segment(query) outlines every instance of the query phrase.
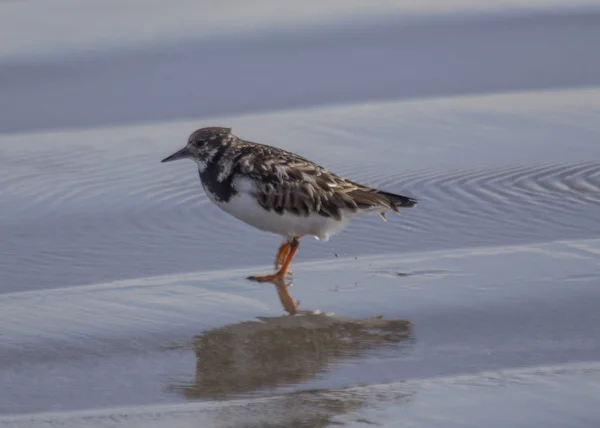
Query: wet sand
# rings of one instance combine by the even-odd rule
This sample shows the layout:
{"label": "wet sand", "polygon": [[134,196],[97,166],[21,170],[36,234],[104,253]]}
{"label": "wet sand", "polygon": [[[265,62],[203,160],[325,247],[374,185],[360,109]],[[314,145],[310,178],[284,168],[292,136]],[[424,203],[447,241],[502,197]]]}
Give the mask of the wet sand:
{"label": "wet sand", "polygon": [[[396,418],[421,421],[424,427],[439,418],[450,418],[458,427],[465,417],[459,404],[477,409],[470,424],[492,418],[498,426],[521,415],[523,424],[544,422],[550,410],[565,421],[597,420],[597,391],[600,314],[597,259],[600,252],[600,240],[579,240],[544,244],[391,255],[296,265],[297,283],[287,290],[302,312],[292,317],[286,314],[273,284],[247,284],[241,279],[250,270],[219,271],[5,295],[0,298],[0,322],[3,327],[4,359],[2,370],[2,405],[24,414],[53,411],[77,411],[69,414],[1,417],[2,424],[59,424],[64,418],[76,426],[102,426],[117,417],[141,424],[147,417],[170,426],[173,422],[220,419],[214,412],[231,413],[229,426],[246,426],[248,415],[269,420],[257,407],[266,406],[278,417],[301,418],[306,405],[319,414],[351,421],[363,418],[392,426]],[[498,418],[497,406],[515,407],[522,395],[523,409]],[[87,414],[86,409],[114,407],[114,411]],[[136,407],[150,403],[173,403],[172,407]],[[309,392],[314,391],[332,401],[332,408]],[[534,413],[528,402],[547,411]],[[212,402],[208,407],[183,402]],[[474,395],[483,407],[471,402]]]}
{"label": "wet sand", "polygon": [[[133,86],[127,96],[149,110],[118,104],[114,111],[100,105],[81,110],[82,87],[103,92],[117,69],[121,86],[138,73],[108,53],[91,55],[89,61],[58,61],[74,77],[39,95],[48,102],[32,103],[35,87],[28,87],[15,110],[1,103],[0,166],[0,427],[166,427],[365,426],[470,427],[543,426],[596,427],[600,421],[600,92],[592,41],[600,36],[595,15],[577,15],[561,9],[514,20],[508,15],[486,30],[475,14],[465,27],[440,19],[450,45],[480,30],[499,43],[497,61],[474,82],[461,75],[472,63],[452,63],[445,81],[433,72],[399,80],[396,93],[389,85],[391,74],[346,96],[360,70],[336,87],[326,83],[342,63],[327,62],[331,75],[319,83],[333,92],[299,99],[290,91],[242,106],[236,98],[254,100],[250,93],[236,93],[212,110],[186,103],[167,115],[168,101],[152,110],[149,99],[135,99]],[[346,231],[326,242],[303,238],[290,284],[259,284],[246,281],[247,275],[268,273],[280,240],[225,216],[205,198],[192,162],[161,165],[160,160],[182,145],[190,131],[204,125],[228,125],[240,136],[290,149],[357,181],[419,198],[419,204],[384,223],[376,215],[355,220]],[[541,45],[545,33],[574,48],[559,68],[553,49],[533,49],[537,55],[515,65],[514,74],[489,71],[511,57],[513,29],[534,30],[539,38],[529,38],[529,48]],[[41,59],[19,83],[37,79],[40,88],[52,88],[55,77],[43,78],[51,64]],[[1,91],[17,95],[20,60],[9,59]],[[40,113],[61,86],[75,93],[47,117]],[[370,51],[389,28],[378,25],[371,38],[354,46],[358,53]],[[406,77],[427,64],[415,49]],[[356,42],[342,37],[323,47],[321,54]],[[150,63],[160,62],[153,46],[140,49]],[[430,27],[413,24],[400,30],[420,34]],[[279,46],[293,47],[301,33],[294,33]],[[89,73],[89,66],[107,63],[105,73]],[[274,46],[256,42],[272,60]],[[370,58],[385,63],[384,49]],[[171,71],[182,65],[174,60],[165,66]],[[121,116],[123,106],[135,116]],[[229,49],[240,48],[230,38]]]}

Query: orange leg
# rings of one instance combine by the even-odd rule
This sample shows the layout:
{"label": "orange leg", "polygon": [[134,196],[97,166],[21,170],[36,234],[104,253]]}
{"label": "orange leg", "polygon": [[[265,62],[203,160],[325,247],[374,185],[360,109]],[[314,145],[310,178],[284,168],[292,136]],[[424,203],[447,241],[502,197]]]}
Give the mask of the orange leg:
{"label": "orange leg", "polygon": [[261,282],[271,282],[277,280],[281,280],[285,279],[292,261],[298,251],[299,243],[298,237],[294,237],[290,244],[289,242],[290,247],[289,251],[279,271],[275,273],[270,275],[258,276],[250,276],[248,279]]}
{"label": "orange leg", "polygon": [[278,251],[278,252],[275,263],[275,269],[279,269],[284,263],[290,251],[291,245],[289,242],[285,242],[283,243],[282,243]]}

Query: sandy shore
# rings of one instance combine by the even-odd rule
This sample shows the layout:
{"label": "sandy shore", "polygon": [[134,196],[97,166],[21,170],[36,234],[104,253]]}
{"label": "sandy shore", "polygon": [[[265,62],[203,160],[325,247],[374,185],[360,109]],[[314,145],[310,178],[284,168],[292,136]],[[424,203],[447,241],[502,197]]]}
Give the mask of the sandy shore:
{"label": "sandy shore", "polygon": [[[1,370],[3,408],[23,414],[61,410],[69,413],[0,417],[0,424],[8,426],[41,426],[66,423],[75,426],[105,426],[117,421],[131,427],[149,420],[160,426],[188,426],[195,421],[221,421],[214,426],[246,426],[250,414],[258,422],[273,417],[300,421],[307,408],[320,418],[355,422],[363,418],[391,427],[398,418],[428,426],[442,426],[446,417],[456,423],[484,421],[494,412],[495,427],[517,420],[525,424],[546,422],[548,414],[534,409],[551,409],[564,422],[597,420],[598,342],[596,326],[600,325],[597,258],[600,251],[599,240],[581,240],[532,245],[418,253],[402,256],[386,256],[300,264],[295,268],[299,281],[288,292],[299,301],[301,313],[293,317],[285,315],[273,285],[250,286],[239,279],[249,271],[213,272],[124,281],[92,286],[3,294],[0,298],[0,314],[4,358]],[[170,406],[136,407],[148,403],[174,403]],[[467,419],[460,406],[476,409]],[[92,412],[82,410],[98,407],[114,409]],[[227,424],[222,424],[222,414],[228,414]],[[206,405],[182,403],[200,400]],[[318,398],[307,391],[319,391]]]}

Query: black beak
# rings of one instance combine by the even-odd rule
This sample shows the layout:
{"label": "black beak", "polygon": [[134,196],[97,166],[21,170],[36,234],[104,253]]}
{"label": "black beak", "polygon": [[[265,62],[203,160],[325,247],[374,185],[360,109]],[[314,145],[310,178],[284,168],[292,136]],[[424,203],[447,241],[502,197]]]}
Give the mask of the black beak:
{"label": "black beak", "polygon": [[187,147],[184,147],[184,148],[169,156],[161,161],[161,163],[169,162],[181,159],[188,158],[192,156]]}

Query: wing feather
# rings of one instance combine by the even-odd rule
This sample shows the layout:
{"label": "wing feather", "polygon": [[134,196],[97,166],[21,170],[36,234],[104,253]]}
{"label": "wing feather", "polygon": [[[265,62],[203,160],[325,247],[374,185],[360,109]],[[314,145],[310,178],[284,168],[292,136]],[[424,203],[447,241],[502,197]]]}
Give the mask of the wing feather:
{"label": "wing feather", "polygon": [[[288,212],[303,216],[315,213],[341,220],[343,211],[375,210],[376,209],[398,211],[398,207],[412,206],[416,203],[414,199],[381,191],[375,188],[364,186],[341,177],[322,167],[298,155],[269,146],[246,142],[252,155],[243,160],[243,173],[253,179],[256,185],[256,197],[262,207],[280,214]],[[244,158],[242,150],[240,159]]]}

